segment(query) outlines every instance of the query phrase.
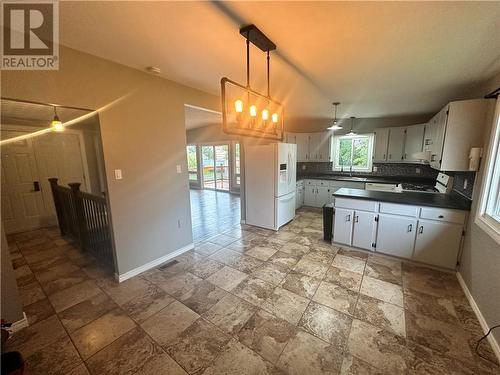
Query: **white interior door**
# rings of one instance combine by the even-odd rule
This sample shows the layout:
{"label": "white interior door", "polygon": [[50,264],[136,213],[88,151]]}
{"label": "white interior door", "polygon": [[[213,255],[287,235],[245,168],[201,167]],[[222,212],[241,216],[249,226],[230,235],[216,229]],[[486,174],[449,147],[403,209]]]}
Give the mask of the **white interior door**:
{"label": "white interior door", "polygon": [[52,219],[55,225],[54,217],[55,213],[50,185],[48,179],[54,177],[58,178],[58,184],[66,186],[70,183],[78,182],[82,184],[80,188],[83,191],[87,191],[86,180],[84,168],[84,164],[82,160],[82,148],[79,135],[75,133],[68,133],[47,133],[34,139],[34,148],[43,197],[48,222]]}
{"label": "white interior door", "polygon": [[[39,228],[44,214],[44,205],[41,191],[36,189],[34,183],[40,181],[36,164],[33,147],[31,139],[24,139],[18,141],[2,145],[1,150],[2,169],[1,180],[2,187],[1,194],[1,212],[3,224],[6,233],[15,233]],[[27,133],[15,131],[2,131],[2,139],[24,135]]]}

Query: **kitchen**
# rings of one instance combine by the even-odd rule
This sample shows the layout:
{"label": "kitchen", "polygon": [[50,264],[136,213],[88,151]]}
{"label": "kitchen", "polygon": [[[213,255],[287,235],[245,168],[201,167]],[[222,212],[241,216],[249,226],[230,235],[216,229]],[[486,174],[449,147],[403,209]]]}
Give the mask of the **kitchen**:
{"label": "kitchen", "polygon": [[[2,237],[2,277],[10,270],[10,294],[2,290],[2,318],[14,328],[6,348],[23,356],[29,373],[316,374],[498,374],[500,354],[500,299],[497,294],[500,283],[500,103],[500,62],[498,58],[500,3],[494,2],[248,2],[73,2],[43,3],[61,25],[53,48],[60,67],[49,71],[2,71],[2,98],[89,109],[98,113],[101,132],[113,269],[106,273],[62,233],[65,225]],[[30,4],[23,4],[11,18],[18,23]],[[4,14],[20,5],[3,1]],[[192,196],[198,196],[198,209],[193,210]],[[23,173],[22,180],[37,181]],[[6,315],[3,307],[15,307]]]}

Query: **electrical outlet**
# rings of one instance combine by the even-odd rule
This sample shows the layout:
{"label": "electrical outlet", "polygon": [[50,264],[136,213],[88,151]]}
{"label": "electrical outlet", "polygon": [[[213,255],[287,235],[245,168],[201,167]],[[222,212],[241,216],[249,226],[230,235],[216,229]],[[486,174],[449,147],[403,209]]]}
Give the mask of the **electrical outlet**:
{"label": "electrical outlet", "polygon": [[420,174],[421,173],[421,169],[420,168],[416,168],[416,174]]}
{"label": "electrical outlet", "polygon": [[468,184],[468,180],[466,179],[464,179],[463,189],[465,189],[463,190],[467,189]]}
{"label": "electrical outlet", "polygon": [[114,171],[115,179],[117,180],[121,180],[123,178],[122,175],[122,170],[120,169],[115,169]]}
{"label": "electrical outlet", "polygon": [[176,165],[176,171],[179,175],[182,171],[181,165]]}
{"label": "electrical outlet", "polygon": [[377,172],[378,171],[378,167],[377,166],[373,166],[373,172]]}

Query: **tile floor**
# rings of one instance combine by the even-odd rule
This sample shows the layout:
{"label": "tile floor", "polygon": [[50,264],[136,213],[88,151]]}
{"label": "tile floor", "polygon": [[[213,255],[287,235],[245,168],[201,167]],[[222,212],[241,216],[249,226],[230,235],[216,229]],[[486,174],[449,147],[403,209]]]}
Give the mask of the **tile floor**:
{"label": "tile floor", "polygon": [[[174,263],[157,268],[119,284],[114,281],[110,272],[100,268],[92,258],[82,254],[59,236],[56,229],[41,230],[8,237],[21,296],[31,326],[14,335],[7,348],[22,351],[30,374],[319,374],[499,374],[500,368],[475,354],[473,348],[482,331],[454,275],[376,255],[332,247],[321,240],[322,218],[318,210],[300,209],[295,220],[277,233],[247,226],[234,226],[224,233],[197,244],[195,249],[178,257]],[[495,360],[486,341],[480,353]]]}

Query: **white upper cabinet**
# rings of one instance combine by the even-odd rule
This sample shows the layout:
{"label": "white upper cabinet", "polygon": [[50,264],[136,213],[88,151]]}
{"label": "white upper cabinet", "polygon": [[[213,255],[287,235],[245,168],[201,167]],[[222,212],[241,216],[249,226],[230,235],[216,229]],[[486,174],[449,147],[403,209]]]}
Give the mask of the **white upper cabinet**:
{"label": "white upper cabinet", "polygon": [[494,107],[494,100],[486,99],[468,100],[451,102],[444,108],[431,120],[436,128],[434,132],[431,150],[432,155],[430,164],[433,168],[445,171],[467,171],[469,164],[469,153],[471,148],[476,147],[483,147],[484,132],[490,122],[491,124]]}
{"label": "white upper cabinet", "polygon": [[385,162],[387,159],[387,155],[389,136],[389,128],[379,128],[381,129],[376,129],[375,134],[375,143],[373,157],[373,162]]}
{"label": "white upper cabinet", "polygon": [[322,161],[326,162],[331,161],[331,133],[319,132],[321,133],[287,133],[287,142],[297,144],[297,161],[302,162],[317,162]]}
{"label": "white upper cabinet", "polygon": [[401,127],[395,127],[389,129],[388,155],[387,161],[395,162],[399,162],[403,161],[403,157],[405,137],[405,129],[407,128]]}
{"label": "white upper cabinet", "polygon": [[417,162],[421,160],[413,158],[413,154],[423,151],[424,140],[425,124],[418,125],[410,126],[406,128],[406,134],[403,158],[405,162]]}

